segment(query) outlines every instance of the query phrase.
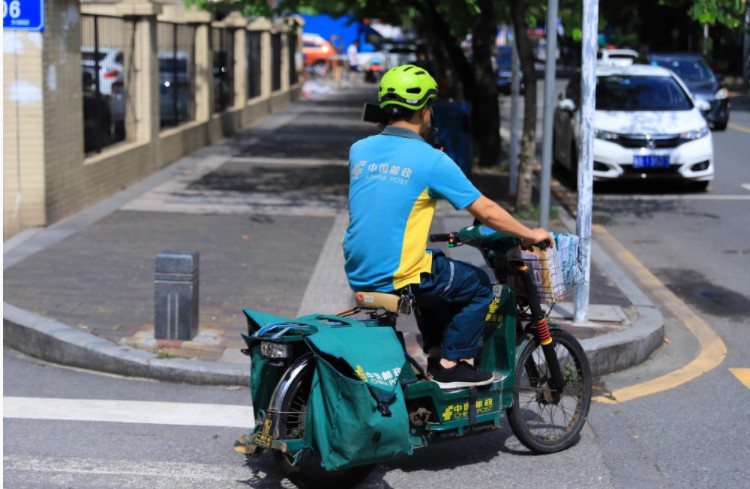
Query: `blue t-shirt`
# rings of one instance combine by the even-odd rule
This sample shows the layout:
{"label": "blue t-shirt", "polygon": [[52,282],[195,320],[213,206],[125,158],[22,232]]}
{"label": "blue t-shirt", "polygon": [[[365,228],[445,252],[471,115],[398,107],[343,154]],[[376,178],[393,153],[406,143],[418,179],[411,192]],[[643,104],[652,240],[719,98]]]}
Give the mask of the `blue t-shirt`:
{"label": "blue t-shirt", "polygon": [[351,147],[349,165],[350,176],[349,207],[350,221],[343,240],[345,267],[350,286],[354,290],[389,292],[420,281],[420,273],[431,271],[432,256],[426,248],[428,235],[437,199],[445,199],[457,209],[463,209],[475,201],[481,195],[456,164],[444,153],[427,144],[416,132],[403,128],[388,126],[382,133],[359,141]]}

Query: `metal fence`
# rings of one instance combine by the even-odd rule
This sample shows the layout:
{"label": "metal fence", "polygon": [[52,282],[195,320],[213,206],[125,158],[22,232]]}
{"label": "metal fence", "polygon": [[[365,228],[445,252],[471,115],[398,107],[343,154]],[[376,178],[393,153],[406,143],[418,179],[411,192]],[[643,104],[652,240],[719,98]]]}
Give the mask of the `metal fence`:
{"label": "metal fence", "polygon": [[298,76],[296,62],[296,58],[298,43],[298,36],[294,34],[290,34],[288,37],[288,54],[289,76],[289,86],[294,85],[298,80]]}
{"label": "metal fence", "polygon": [[281,89],[281,81],[282,77],[281,68],[281,47],[282,43],[281,34],[274,34],[271,36],[272,74],[272,91],[276,91]]}
{"label": "metal fence", "polygon": [[176,24],[164,22],[157,22],[157,36],[159,75],[160,113],[160,128],[172,127],[195,119],[195,27],[190,25]]}
{"label": "metal fence", "polygon": [[84,153],[89,154],[98,153],[104,148],[127,138],[125,119],[126,111],[131,105],[126,83],[126,71],[130,65],[126,57],[126,22],[120,18],[83,14],[81,18],[81,59],[84,118]]}
{"label": "metal fence", "polygon": [[214,112],[221,112],[233,105],[234,99],[234,31],[229,29],[219,28],[211,28],[211,46],[213,57],[213,76]]}
{"label": "metal fence", "polygon": [[250,99],[261,95],[261,75],[262,71],[261,64],[261,32],[249,31],[246,34],[246,47],[248,72],[247,77],[247,97]]}

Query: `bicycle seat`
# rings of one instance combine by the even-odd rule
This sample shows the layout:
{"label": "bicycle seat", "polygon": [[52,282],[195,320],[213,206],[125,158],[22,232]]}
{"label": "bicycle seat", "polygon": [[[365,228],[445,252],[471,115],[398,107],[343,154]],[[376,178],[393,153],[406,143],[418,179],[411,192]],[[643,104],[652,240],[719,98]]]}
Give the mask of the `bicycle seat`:
{"label": "bicycle seat", "polygon": [[354,292],[355,300],[358,307],[362,309],[372,309],[374,310],[381,309],[391,313],[410,313],[402,305],[401,297],[393,294],[376,292]]}

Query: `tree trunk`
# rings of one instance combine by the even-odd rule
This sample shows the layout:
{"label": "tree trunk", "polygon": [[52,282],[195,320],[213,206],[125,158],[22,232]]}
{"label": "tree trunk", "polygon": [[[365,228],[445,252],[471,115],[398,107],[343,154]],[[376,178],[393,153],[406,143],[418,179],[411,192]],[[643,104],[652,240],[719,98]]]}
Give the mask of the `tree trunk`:
{"label": "tree trunk", "polygon": [[490,167],[495,165],[498,161],[500,153],[500,121],[496,80],[492,67],[491,57],[494,53],[494,48],[497,31],[497,14],[493,0],[479,0],[480,13],[476,16],[473,28],[473,66],[475,85],[472,93],[467,93],[467,97],[472,101],[472,131],[480,166]]}
{"label": "tree trunk", "polygon": [[450,26],[443,15],[436,10],[436,3],[431,1],[417,3],[425,21],[424,26],[432,32],[431,38],[439,41],[449,58],[455,72],[463,88],[463,98],[472,103],[471,130],[474,148],[482,166],[491,166],[496,163],[500,153],[499,110],[496,85],[491,63],[497,25],[497,14],[492,0],[481,0],[479,5],[482,11],[475,19],[473,37],[473,63],[470,64],[460,46],[460,41],[451,34]]}
{"label": "tree trunk", "polygon": [[527,26],[525,20],[528,4],[528,0],[511,0],[510,4],[513,22],[514,36],[519,55],[520,64],[525,86],[523,131],[519,161],[519,166],[516,205],[516,210],[527,209],[531,207],[533,183],[533,170],[536,163],[536,136],[537,106],[536,73],[534,65],[534,58],[530,42],[527,33]]}

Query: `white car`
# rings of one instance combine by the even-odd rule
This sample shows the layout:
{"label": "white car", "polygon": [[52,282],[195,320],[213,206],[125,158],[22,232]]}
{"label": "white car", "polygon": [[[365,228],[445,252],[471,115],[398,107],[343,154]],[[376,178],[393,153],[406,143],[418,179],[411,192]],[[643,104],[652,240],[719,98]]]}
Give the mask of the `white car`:
{"label": "white car", "polygon": [[[81,46],[81,55],[82,69],[90,74],[93,81],[98,75],[99,81],[99,92],[103,95],[108,96],[113,95],[113,85],[122,80],[124,76],[124,55],[122,49],[106,47],[99,47],[97,52],[93,46]],[[97,67],[98,60],[98,72],[96,71]]]}
{"label": "white car", "polygon": [[[595,181],[635,179],[646,180],[685,181],[698,190],[705,190],[713,178],[714,173],[712,136],[700,111],[707,102],[695,100],[683,83],[672,71],[657,66],[633,65],[628,67],[598,66],[596,72],[597,79],[594,121],[595,138],[593,148],[593,177]],[[580,76],[575,76],[561,95],[555,111],[553,152],[555,163],[575,172],[578,166],[580,131]]]}
{"label": "white car", "polygon": [[628,66],[634,64],[640,55],[637,51],[630,49],[608,49],[606,50],[600,50],[597,54],[597,59],[599,64],[617,66]]}

